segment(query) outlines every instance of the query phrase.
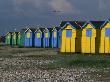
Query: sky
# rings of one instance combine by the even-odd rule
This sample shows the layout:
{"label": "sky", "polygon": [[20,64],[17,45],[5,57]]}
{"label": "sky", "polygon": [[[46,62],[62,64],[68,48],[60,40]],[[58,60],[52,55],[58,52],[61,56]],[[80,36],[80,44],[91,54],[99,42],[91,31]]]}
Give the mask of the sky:
{"label": "sky", "polygon": [[[109,18],[110,14],[110,0],[0,0],[0,35],[3,35],[7,33],[5,32],[12,31],[21,31],[19,30],[27,26],[32,27],[34,27],[38,25],[44,27],[50,27],[48,28],[55,26],[59,26],[61,21],[81,20],[86,20],[84,21],[93,20],[105,20]],[[58,12],[53,12],[56,11]]]}

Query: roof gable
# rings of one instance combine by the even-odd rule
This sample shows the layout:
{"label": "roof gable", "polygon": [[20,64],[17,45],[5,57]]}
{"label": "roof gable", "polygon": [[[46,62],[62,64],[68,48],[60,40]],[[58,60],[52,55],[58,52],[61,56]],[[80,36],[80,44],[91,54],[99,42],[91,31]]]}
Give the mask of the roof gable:
{"label": "roof gable", "polygon": [[110,23],[110,20],[108,19],[105,21],[104,22],[101,26],[100,29],[104,27],[107,23]]}
{"label": "roof gable", "polygon": [[103,25],[105,21],[91,21],[90,21],[92,25],[93,23],[93,25],[96,29],[100,29],[102,25]]}
{"label": "roof gable", "polygon": [[66,28],[67,25],[71,25],[71,27],[75,29],[80,28],[80,26],[75,22],[77,21],[62,21],[62,23],[60,25],[60,30],[59,31],[65,28]]}
{"label": "roof gable", "polygon": [[82,27],[83,30],[89,23],[94,29],[96,27],[89,21],[85,23]]}
{"label": "roof gable", "polygon": [[42,33],[40,29],[38,28],[37,28],[34,33],[40,32],[41,33]]}

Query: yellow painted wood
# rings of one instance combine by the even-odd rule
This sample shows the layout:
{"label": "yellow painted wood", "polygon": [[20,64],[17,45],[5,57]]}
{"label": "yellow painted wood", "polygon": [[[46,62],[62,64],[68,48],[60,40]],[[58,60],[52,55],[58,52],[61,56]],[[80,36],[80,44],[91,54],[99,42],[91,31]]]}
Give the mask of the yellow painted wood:
{"label": "yellow painted wood", "polygon": [[62,33],[61,43],[61,47],[60,52],[67,52],[65,51],[66,47],[65,45],[66,43],[66,30],[63,30]]}
{"label": "yellow painted wood", "polygon": [[101,41],[100,45],[101,43],[100,47],[100,51],[99,49],[100,53],[110,53],[110,48],[109,50],[110,46],[110,42],[109,37],[106,37],[105,34],[105,30],[106,28],[110,28],[110,23],[108,23],[102,28],[101,33],[101,39],[100,43]]}
{"label": "yellow painted wood", "polygon": [[86,51],[86,37],[82,37],[81,40],[81,53],[85,53]]}
{"label": "yellow painted wood", "polygon": [[75,38],[73,38],[75,37],[71,38],[71,52],[74,53],[75,53]]}
{"label": "yellow painted wood", "polygon": [[27,33],[27,38],[30,38],[30,32]]}
{"label": "yellow painted wood", "polygon": [[[91,24],[87,24],[83,29],[82,32],[81,45],[81,52],[84,53],[95,53],[95,45],[96,47],[95,42],[96,34],[96,30]],[[87,37],[86,34],[86,29],[92,29],[92,37]]]}
{"label": "yellow painted wood", "polygon": [[65,30],[69,29],[69,30],[74,28],[70,25],[67,25],[65,28]]}
{"label": "yellow painted wood", "polygon": [[45,35],[46,38],[48,38],[48,32],[46,32]]}
{"label": "yellow painted wood", "polygon": [[54,38],[58,37],[57,36],[57,33],[55,31],[54,33]]}
{"label": "yellow painted wood", "polygon": [[96,40],[95,37],[96,39],[96,29],[92,29],[92,37],[89,39],[91,39],[90,44],[91,53],[96,53],[95,49],[96,51],[95,47],[96,48],[95,46],[97,45],[95,44]]}
{"label": "yellow painted wood", "polygon": [[66,52],[71,52],[71,39],[70,38],[66,38],[66,47],[65,45],[66,49]]}
{"label": "yellow painted wood", "polygon": [[110,23],[108,23],[103,27],[106,28],[110,28]]}
{"label": "yellow painted wood", "polygon": [[91,44],[90,42],[91,46],[91,53],[95,53],[95,37],[92,37],[91,40]]}
{"label": "yellow painted wood", "polygon": [[40,33],[37,33],[36,36],[38,38],[40,38],[41,34],[40,36]]}
{"label": "yellow painted wood", "polygon": [[86,49],[85,53],[91,53],[91,45],[90,47],[91,43],[91,38],[86,38]]}
{"label": "yellow painted wood", "polygon": [[[75,50],[75,43],[76,39],[75,41],[76,35],[76,29],[72,29],[74,28],[70,25],[67,25],[62,31],[62,37],[61,46],[61,50],[59,51],[64,52],[75,52],[76,48]],[[72,37],[69,37],[71,38],[66,37],[66,30],[69,30],[67,29],[72,30]]]}
{"label": "yellow painted wood", "polygon": [[109,53],[109,38],[107,37],[105,37],[105,53]]}

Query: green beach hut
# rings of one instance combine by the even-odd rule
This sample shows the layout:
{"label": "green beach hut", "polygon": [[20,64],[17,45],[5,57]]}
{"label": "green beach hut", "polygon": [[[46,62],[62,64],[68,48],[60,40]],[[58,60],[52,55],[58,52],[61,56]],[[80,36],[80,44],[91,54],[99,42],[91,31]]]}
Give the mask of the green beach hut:
{"label": "green beach hut", "polygon": [[18,33],[19,32],[13,32],[12,35],[12,46],[13,46],[17,45]]}
{"label": "green beach hut", "polygon": [[5,44],[8,45],[12,45],[12,32],[8,32],[5,36]]}

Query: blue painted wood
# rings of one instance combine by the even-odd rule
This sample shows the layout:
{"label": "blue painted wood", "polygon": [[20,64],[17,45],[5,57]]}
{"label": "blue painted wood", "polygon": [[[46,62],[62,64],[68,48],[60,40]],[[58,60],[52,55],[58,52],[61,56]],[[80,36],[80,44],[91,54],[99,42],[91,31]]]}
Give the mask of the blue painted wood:
{"label": "blue painted wood", "polygon": [[110,37],[110,28],[106,28],[105,32],[105,36],[108,37]]}
{"label": "blue painted wood", "polygon": [[92,35],[92,29],[86,29],[86,35],[87,37],[91,37]]}
{"label": "blue painted wood", "polygon": [[[42,33],[40,33],[40,37],[39,39],[36,35],[35,38],[35,45],[34,43],[35,47],[41,47],[42,45],[41,46],[42,42],[41,41],[42,37]],[[37,34],[36,32],[35,35]]]}
{"label": "blue painted wood", "polygon": [[66,37],[71,38],[72,36],[72,30],[66,30]]}
{"label": "blue painted wood", "polygon": [[28,47],[32,47],[33,45],[33,39],[34,35],[33,32],[30,32],[30,39],[29,37],[28,39],[26,34],[28,33],[25,33],[25,45],[23,46]]}
{"label": "blue painted wood", "polygon": [[62,31],[59,31],[58,34],[58,48],[62,47],[61,46],[61,41]]}
{"label": "blue painted wood", "polygon": [[44,32],[43,43],[43,47],[45,48],[46,47],[50,47],[49,43],[50,41],[49,42],[50,34],[48,31],[48,38],[45,37],[45,33]]}
{"label": "blue painted wood", "polygon": [[[52,33],[51,42],[52,48],[57,48],[57,39],[58,39],[57,35],[57,31],[53,31]],[[56,32],[56,37],[54,37],[54,32]]]}

